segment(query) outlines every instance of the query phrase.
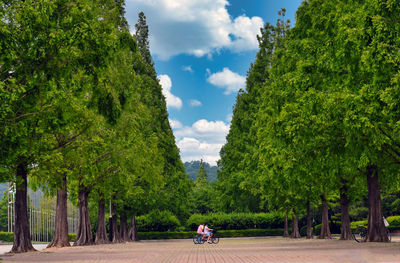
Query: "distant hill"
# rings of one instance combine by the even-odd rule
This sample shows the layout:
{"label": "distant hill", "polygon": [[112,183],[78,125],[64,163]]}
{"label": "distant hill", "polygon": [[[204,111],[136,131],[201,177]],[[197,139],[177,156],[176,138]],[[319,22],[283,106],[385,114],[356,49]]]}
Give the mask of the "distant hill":
{"label": "distant hill", "polygon": [[[189,176],[192,180],[196,180],[197,175],[200,165],[201,162],[199,161],[192,161],[190,162],[185,162],[184,165],[186,171]],[[210,164],[203,162],[204,163],[204,167],[206,171],[207,175],[209,181],[213,182],[217,180],[217,173],[218,167],[216,166],[210,166]]]}
{"label": "distant hill", "polygon": [[1,199],[5,190],[7,189],[8,185],[7,183],[0,183],[0,199]]}

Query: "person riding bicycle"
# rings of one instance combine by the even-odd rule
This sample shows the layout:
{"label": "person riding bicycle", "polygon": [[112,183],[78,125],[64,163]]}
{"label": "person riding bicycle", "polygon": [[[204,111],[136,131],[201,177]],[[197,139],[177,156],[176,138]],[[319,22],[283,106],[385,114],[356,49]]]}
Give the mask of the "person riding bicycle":
{"label": "person riding bicycle", "polygon": [[201,224],[198,226],[197,233],[197,234],[202,235],[199,237],[199,241],[200,239],[205,237],[204,232],[205,224]]}
{"label": "person riding bicycle", "polygon": [[210,243],[212,243],[208,240],[210,240],[213,229],[208,228],[208,226],[206,223],[204,229],[204,234],[207,238],[207,242]]}

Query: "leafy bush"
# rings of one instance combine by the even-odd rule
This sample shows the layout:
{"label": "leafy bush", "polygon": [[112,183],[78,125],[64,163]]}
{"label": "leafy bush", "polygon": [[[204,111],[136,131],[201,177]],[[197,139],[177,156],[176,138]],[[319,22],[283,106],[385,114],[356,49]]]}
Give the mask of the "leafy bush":
{"label": "leafy bush", "polygon": [[368,221],[367,220],[363,220],[361,221],[354,221],[350,223],[350,226],[352,230],[358,229],[356,228],[360,225],[366,226],[368,223]]}
{"label": "leafy bush", "polygon": [[13,232],[0,232],[0,240],[4,242],[13,242],[14,238]]}
{"label": "leafy bush", "polygon": [[225,230],[257,229],[276,228],[281,228],[283,224],[283,220],[284,216],[280,213],[276,212],[270,213],[259,213],[255,214],[249,213],[233,213],[229,214],[223,213],[202,215],[198,214],[194,214],[187,220],[186,225],[187,229],[196,230],[199,224],[207,223],[213,228]]}
{"label": "leafy bush", "polygon": [[[283,229],[247,229],[245,230],[220,230],[216,233],[218,237],[245,237],[266,236],[281,236],[283,233]],[[140,240],[163,239],[186,239],[193,238],[197,233],[190,231],[188,232],[138,232],[138,236]]]}
{"label": "leafy bush", "polygon": [[[332,223],[331,222],[329,223],[330,227],[331,234],[340,234],[341,221],[336,221]],[[315,225],[313,231],[313,235],[320,235],[321,229],[322,224],[317,224],[319,225]],[[306,236],[307,232],[307,227],[306,225],[302,227],[301,227],[300,231],[300,235],[302,236]]]}
{"label": "leafy bush", "polygon": [[218,231],[217,235],[220,237],[245,237],[266,236],[282,236],[284,231],[284,230],[280,228],[275,228],[277,229],[255,229],[235,230],[222,230]]}
{"label": "leafy bush", "polygon": [[74,242],[76,239],[76,233],[69,233],[68,236],[69,242]]}
{"label": "leafy bush", "polygon": [[388,222],[390,227],[399,227],[400,229],[400,216],[391,216],[387,218],[386,218]]}
{"label": "leafy bush", "polygon": [[157,231],[161,232],[166,231],[173,231],[180,227],[180,223],[176,216],[171,213],[172,212],[166,211],[161,211],[155,210],[148,214],[141,216],[137,217],[136,225],[139,232],[144,232]]}

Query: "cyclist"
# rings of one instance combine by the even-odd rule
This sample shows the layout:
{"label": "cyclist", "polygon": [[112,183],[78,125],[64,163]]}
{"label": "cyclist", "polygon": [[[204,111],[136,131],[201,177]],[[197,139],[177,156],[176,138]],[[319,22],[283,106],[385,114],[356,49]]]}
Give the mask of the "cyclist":
{"label": "cyclist", "polygon": [[201,224],[198,226],[197,233],[197,234],[201,235],[199,238],[199,240],[205,236],[204,233],[205,224]]}
{"label": "cyclist", "polygon": [[204,229],[204,234],[207,238],[207,242],[210,243],[212,243],[208,240],[210,240],[213,229],[208,228],[208,226],[206,223]]}

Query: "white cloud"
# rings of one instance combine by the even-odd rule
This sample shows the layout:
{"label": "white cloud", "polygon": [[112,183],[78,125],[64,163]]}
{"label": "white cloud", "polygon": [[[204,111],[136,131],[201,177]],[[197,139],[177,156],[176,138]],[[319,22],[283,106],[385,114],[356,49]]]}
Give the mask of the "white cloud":
{"label": "white cloud", "polygon": [[262,18],[258,17],[248,17],[244,15],[234,18],[229,15],[227,7],[230,3],[226,0],[126,0],[127,19],[134,31],[134,25],[137,21],[137,15],[139,11],[143,11],[147,18],[147,22],[149,26],[151,52],[160,59],[167,60],[172,56],[184,53],[194,55],[199,57],[217,52],[221,49],[228,49],[234,52],[239,52],[258,49],[258,43],[255,36],[260,33],[260,29],[264,24]]}
{"label": "white cloud", "polygon": [[169,122],[172,129],[178,129],[183,127],[182,123],[177,120],[171,119],[169,119]]}
{"label": "white cloud", "polygon": [[211,75],[207,78],[207,81],[212,84],[220,88],[226,89],[225,90],[224,94],[228,95],[232,93],[232,92],[236,92],[240,89],[245,89],[245,85],[246,79],[245,77],[240,75],[237,73],[233,72],[228,68],[224,68],[222,72],[218,72]]}
{"label": "white cloud", "polygon": [[190,106],[194,107],[198,107],[203,105],[202,104],[200,101],[193,99],[189,101]]}
{"label": "white cloud", "polygon": [[174,95],[171,93],[172,83],[170,77],[167,75],[160,75],[158,76],[162,89],[163,95],[165,96],[168,108],[171,107],[179,109],[182,107],[182,100],[178,97]]}
{"label": "white cloud", "polygon": [[193,73],[194,71],[191,66],[191,65],[187,66],[183,66],[182,69],[183,71],[187,71],[188,72]]}
{"label": "white cloud", "polygon": [[178,140],[185,137],[190,137],[195,138],[206,141],[212,143],[218,143],[220,144],[225,142],[225,137],[229,130],[229,126],[222,121],[208,121],[204,119],[194,122],[191,127],[185,126],[174,131],[175,136]]}
{"label": "white cloud", "polygon": [[232,34],[235,36],[236,40],[231,43],[231,49],[238,52],[249,50],[249,46],[255,49],[258,48],[258,39],[254,36],[260,35],[260,28],[263,27],[264,21],[259,17],[254,17],[250,18],[242,15],[236,18],[233,23],[232,28]]}
{"label": "white cloud", "polygon": [[182,154],[182,158],[183,162],[202,159],[212,165],[216,165],[216,162],[220,159],[219,152],[223,144],[210,144],[206,142],[202,142],[194,138],[184,138],[176,142]]}
{"label": "white cloud", "polygon": [[233,115],[234,114],[228,114],[226,117],[226,121],[229,123],[231,123]]}
{"label": "white cloud", "polygon": [[201,119],[192,124],[192,126],[175,127],[174,132],[181,155],[183,161],[199,160],[202,159],[211,164],[216,166],[216,162],[219,158],[219,151],[226,141],[226,136],[229,130],[229,126],[222,121],[210,121],[203,119]]}

